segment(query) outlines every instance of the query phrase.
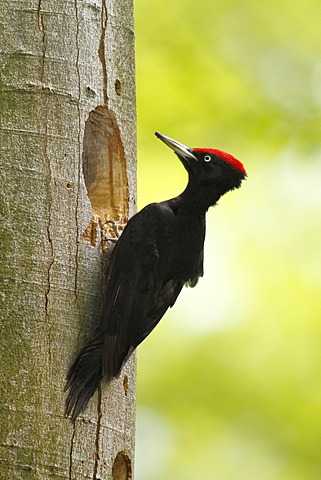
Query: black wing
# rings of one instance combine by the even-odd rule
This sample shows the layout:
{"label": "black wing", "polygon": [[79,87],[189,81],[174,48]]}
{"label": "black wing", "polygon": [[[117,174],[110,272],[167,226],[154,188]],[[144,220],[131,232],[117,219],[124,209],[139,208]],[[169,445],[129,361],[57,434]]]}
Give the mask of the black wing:
{"label": "black wing", "polygon": [[101,319],[100,328],[104,335],[103,362],[103,374],[108,379],[116,376],[133,351],[154,328],[169,307],[173,306],[182,288],[184,281],[178,278],[172,278],[172,267],[176,260],[177,248],[175,241],[175,215],[169,206],[154,203],[147,206],[130,220],[118,241],[111,256],[105,308]]}

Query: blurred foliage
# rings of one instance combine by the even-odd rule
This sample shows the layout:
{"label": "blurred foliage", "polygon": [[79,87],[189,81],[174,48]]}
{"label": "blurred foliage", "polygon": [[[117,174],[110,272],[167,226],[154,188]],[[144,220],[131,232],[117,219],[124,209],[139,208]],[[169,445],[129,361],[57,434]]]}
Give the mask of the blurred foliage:
{"label": "blurred foliage", "polygon": [[219,148],[232,153],[245,164],[249,177],[240,190],[227,195],[209,212],[205,257],[205,275],[195,289],[186,289],[155,331],[138,349],[138,397],[137,480],[185,479],[254,480],[316,480],[321,478],[321,214],[320,109],[321,105],[320,6],[316,0],[296,1],[282,0],[265,3],[249,0],[202,1],[135,0],[136,33],[139,173],[138,184],[139,207],[177,195],[185,187],[186,175],[178,160],[153,134],[156,129],[191,146]]}

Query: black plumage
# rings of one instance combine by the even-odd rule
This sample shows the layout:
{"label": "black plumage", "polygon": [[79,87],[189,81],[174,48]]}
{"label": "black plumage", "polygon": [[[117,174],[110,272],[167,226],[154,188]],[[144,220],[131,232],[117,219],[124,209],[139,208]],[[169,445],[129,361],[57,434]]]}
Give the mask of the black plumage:
{"label": "black plumage", "polygon": [[65,390],[69,390],[66,406],[66,412],[74,421],[87,404],[103,377],[109,380],[117,376],[134,350],[151,332],[169,308],[173,306],[184,284],[195,286],[199,278],[203,273],[203,251],[205,235],[205,214],[209,207],[213,205],[228,191],[239,187],[246,174],[243,165],[232,156],[219,150],[207,149],[192,149],[166,136],[156,133],[157,137],[174,150],[188,172],[188,185],[182,194],[172,199],[159,203],[151,203],[131,218],[115,246],[109,262],[105,305],[98,328],[93,336],[82,349],[68,372]]}

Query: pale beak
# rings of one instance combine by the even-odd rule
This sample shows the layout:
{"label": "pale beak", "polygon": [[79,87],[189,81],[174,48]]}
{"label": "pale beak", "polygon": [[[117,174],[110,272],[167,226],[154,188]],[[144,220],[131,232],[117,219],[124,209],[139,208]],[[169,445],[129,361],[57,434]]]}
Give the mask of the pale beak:
{"label": "pale beak", "polygon": [[183,157],[186,161],[192,159],[197,162],[197,157],[194,155],[193,150],[189,147],[167,136],[163,135],[158,132],[155,132],[156,137],[163,141],[166,145],[172,149],[179,157]]}

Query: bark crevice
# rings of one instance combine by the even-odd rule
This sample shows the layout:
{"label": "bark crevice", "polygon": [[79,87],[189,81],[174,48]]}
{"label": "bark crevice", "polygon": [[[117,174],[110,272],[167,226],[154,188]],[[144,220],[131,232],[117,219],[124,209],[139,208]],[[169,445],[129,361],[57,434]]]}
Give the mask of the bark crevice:
{"label": "bark crevice", "polygon": [[108,14],[107,9],[106,0],[102,0],[101,19],[101,34],[99,44],[98,55],[102,66],[103,88],[103,97],[104,105],[108,107],[108,102],[107,77],[107,68],[105,54],[105,37],[107,25],[108,18]]}
{"label": "bark crevice", "polygon": [[97,393],[98,393],[97,404],[97,425],[96,429],[95,446],[95,460],[93,472],[93,480],[98,480],[97,478],[97,474],[100,457],[99,458],[100,442],[100,435],[101,425],[102,411],[101,407],[102,397],[101,385],[99,385]]}
{"label": "bark crevice", "polygon": [[46,34],[44,20],[42,9],[42,0],[39,0],[38,3],[37,8],[38,26],[40,33],[41,31],[42,39],[42,50],[41,65],[41,69],[40,73],[41,83],[44,83],[45,66],[46,46]]}
{"label": "bark crevice", "polygon": [[78,218],[79,214],[79,194],[81,186],[80,184],[81,178],[81,110],[80,106],[81,100],[81,78],[79,62],[80,50],[80,45],[79,38],[80,32],[78,4],[78,0],[75,0],[74,7],[75,11],[76,23],[76,34],[75,38],[76,54],[76,74],[78,83],[77,88],[78,86],[77,110],[78,116],[78,132],[77,136],[78,154],[78,162],[76,198],[75,213],[76,237],[75,265],[75,279],[74,292],[77,303],[78,303],[78,282],[79,260],[79,253],[80,231]]}
{"label": "bark crevice", "polygon": [[73,452],[75,433],[76,429],[76,425],[74,423],[72,427],[73,428],[71,437],[69,453],[69,467],[68,476],[68,480],[72,480],[72,475],[73,457]]}

